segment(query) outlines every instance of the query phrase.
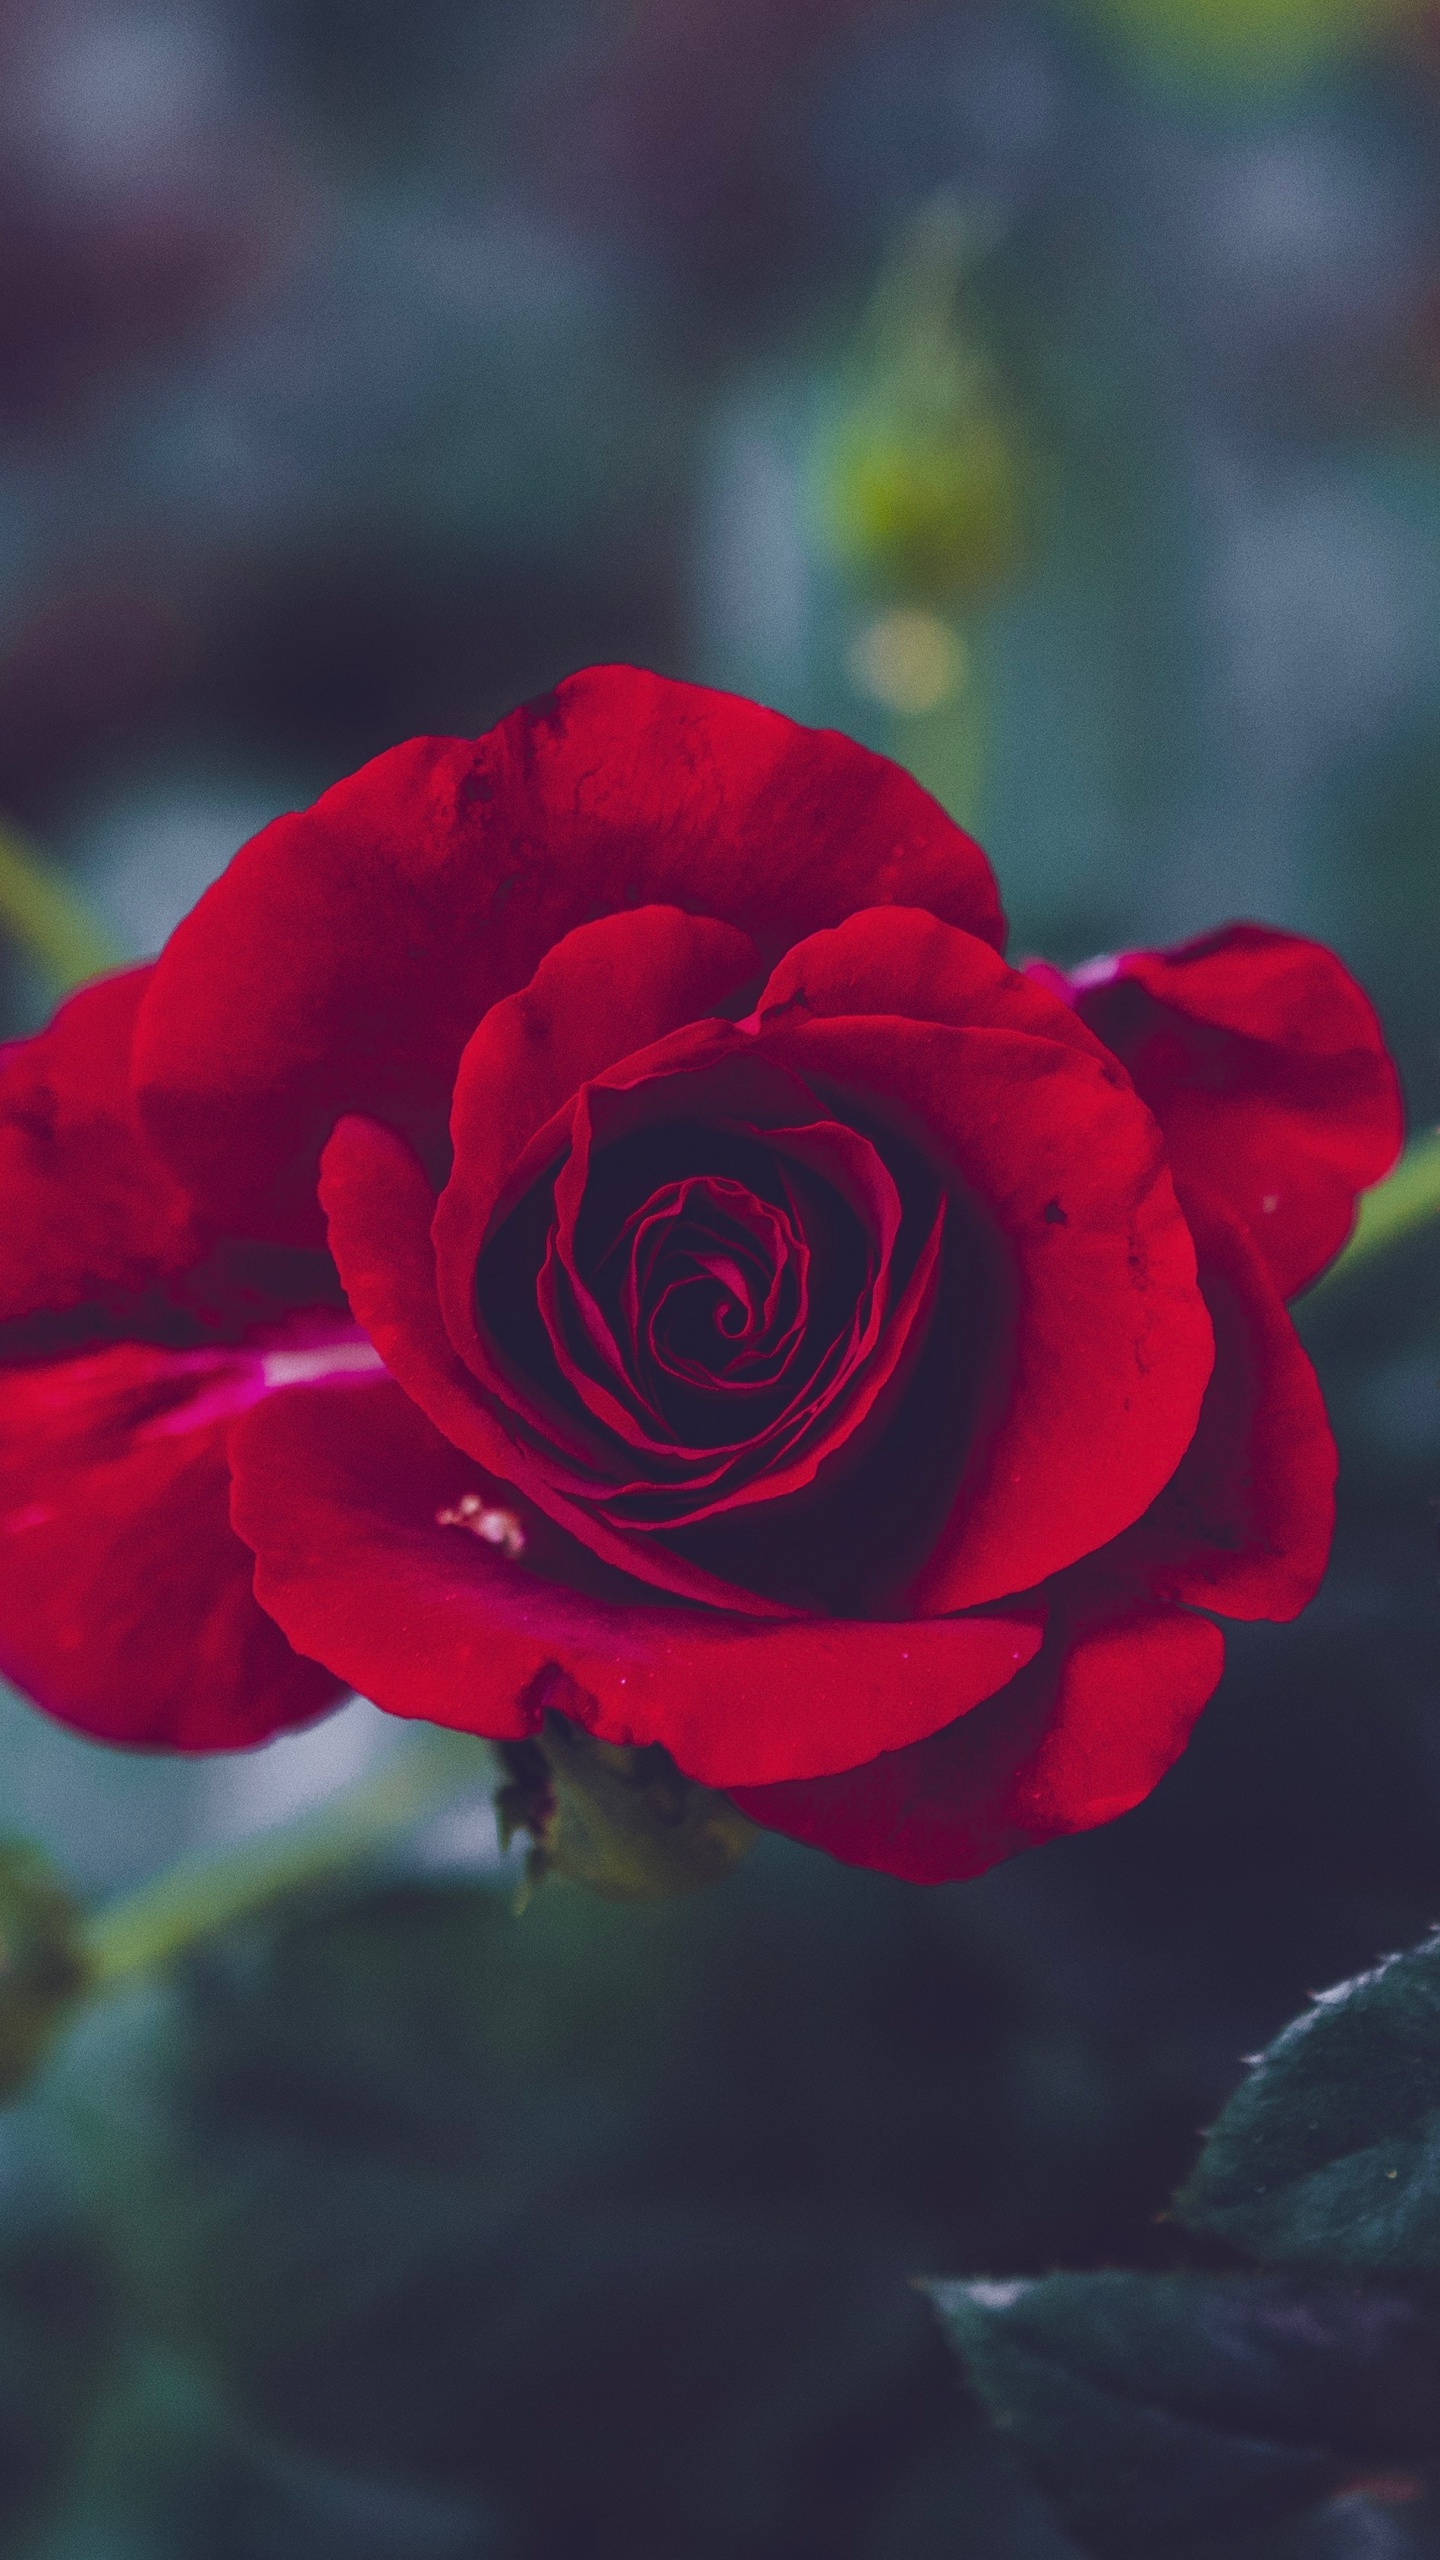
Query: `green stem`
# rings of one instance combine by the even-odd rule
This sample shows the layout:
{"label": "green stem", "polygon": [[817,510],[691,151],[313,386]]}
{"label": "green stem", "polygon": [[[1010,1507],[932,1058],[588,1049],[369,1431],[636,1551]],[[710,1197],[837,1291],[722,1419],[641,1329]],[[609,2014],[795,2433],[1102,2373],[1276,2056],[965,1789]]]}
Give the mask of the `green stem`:
{"label": "green stem", "polygon": [[1440,1217],[1440,1133],[1429,1133],[1411,1142],[1391,1176],[1361,1198],[1356,1227],[1346,1247],[1316,1288],[1329,1288]]}
{"label": "green stem", "polygon": [[123,957],[80,899],[9,830],[0,827],[0,929],[21,947],[61,992],[120,965]]}
{"label": "green stem", "polygon": [[893,752],[957,822],[973,835],[983,834],[983,796],[987,777],[989,732],[987,672],[981,642],[974,626],[954,622],[950,626],[961,659],[962,677],[958,687],[935,708],[906,718]]}
{"label": "green stem", "polygon": [[92,1985],[100,1988],[171,1958],[192,1943],[289,1890],[344,1868],[355,1857],[402,1835],[458,1797],[491,1786],[494,1774],[487,1747],[470,1736],[425,1727],[391,1767],[349,1786],[318,1809],[228,1848],[198,1853],[104,1907],[84,1924],[83,1943]]}

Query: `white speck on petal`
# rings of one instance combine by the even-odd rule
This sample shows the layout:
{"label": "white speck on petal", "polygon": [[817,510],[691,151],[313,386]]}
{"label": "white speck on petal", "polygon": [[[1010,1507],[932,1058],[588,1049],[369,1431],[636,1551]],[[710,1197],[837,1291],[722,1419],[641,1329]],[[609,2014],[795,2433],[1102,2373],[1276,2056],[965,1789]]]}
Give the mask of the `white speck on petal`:
{"label": "white speck on petal", "polygon": [[487,1544],[499,1547],[511,1561],[519,1557],[526,1545],[525,1531],[515,1514],[503,1508],[488,1505],[475,1493],[466,1493],[453,1507],[443,1508],[435,1514],[436,1525],[460,1527]]}

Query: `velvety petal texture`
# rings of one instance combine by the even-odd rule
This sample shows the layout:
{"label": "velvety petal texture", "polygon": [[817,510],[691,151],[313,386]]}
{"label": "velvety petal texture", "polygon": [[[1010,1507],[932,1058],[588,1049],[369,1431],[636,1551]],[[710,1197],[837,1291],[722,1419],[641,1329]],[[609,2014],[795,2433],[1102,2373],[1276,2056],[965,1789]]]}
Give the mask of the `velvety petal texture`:
{"label": "velvety petal texture", "polygon": [[602,912],[663,902],[740,928],[771,961],[801,935],[864,906],[917,903],[999,947],[1005,929],[991,870],[979,849],[899,767],[832,733],[815,732],[737,698],[617,666],[579,673],[478,740],[417,739],[378,758],[302,814],[281,818],[245,847],[169,941],[142,1011],[136,1077],[146,1126],[211,1215],[233,1230],[307,1244],[318,1240],[313,1171],[328,1130],[344,1111],[360,1111],[396,1125],[438,1171],[459,1057],[490,1005],[528,983],[550,948],[577,924]]}
{"label": "velvety petal texture", "polygon": [[252,1595],[253,1558],[230,1526],[229,1432],[241,1412],[300,1377],[318,1386],[377,1367],[369,1345],[357,1332],[301,1322],[239,1350],[171,1352],[148,1345],[120,1344],[64,1360],[0,1370],[0,1672],[67,1722],[102,1739],[184,1752],[241,1746],[315,1717],[344,1693],[346,1683],[333,1669],[298,1655]]}
{"label": "velvety petal texture", "polygon": [[[562,1708],[606,1742],[664,1744],[688,1774],[716,1787],[761,1784],[778,1775],[848,1767],[879,1731],[908,1742],[1001,1687],[1040,1646],[1042,1613],[1034,1608],[915,1625],[813,1618],[771,1622],[658,1604],[652,1592],[598,1569],[591,1552],[456,1453],[392,1384],[318,1398],[298,1392],[255,1407],[235,1432],[235,1524],[257,1549],[257,1595],[299,1648],[316,1647],[356,1685],[395,1711],[508,1738],[535,1731],[547,1706]],[[513,1521],[513,1553],[464,1527],[465,1496]]]}
{"label": "velvety petal texture", "polygon": [[1167,1151],[1178,1176],[1218,1193],[1247,1225],[1284,1299],[1310,1285],[1351,1232],[1356,1197],[1391,1169],[1403,1140],[1403,1113],[1397,1078],[1372,1006],[1340,961],[1324,947],[1291,934],[1244,922],[1164,951],[1128,953],[1091,962],[1066,976],[1041,964],[1031,966],[1123,1062],[1164,1129]]}
{"label": "velvety petal texture", "polygon": [[1333,1535],[1336,1454],[1316,1374],[1294,1331],[1262,1255],[1241,1220],[1216,1196],[1189,1189],[1182,1195],[1200,1256],[1202,1285],[1216,1335],[1216,1364],[1193,1438],[1176,1472],[1139,1523],[1109,1551],[1111,1562],[1137,1572],[1156,1594],[1242,1619],[1291,1619],[1312,1600],[1323,1576]]}
{"label": "velvety petal texture", "polygon": [[[1006,1374],[1004,1400],[975,1434],[964,1483],[917,1581],[923,1606],[955,1609],[1036,1582],[1097,1547],[1135,1519],[1173,1471],[1192,1436],[1213,1360],[1211,1329],[1196,1283],[1195,1256],[1154,1121],[1099,1043],[1078,1040],[1055,1003],[930,918],[900,915],[857,920],[792,952],[758,1010],[782,1057],[872,1099],[980,1209],[985,1236],[995,1238],[1009,1320],[1000,1352]],[[1105,1469],[1094,1467],[1096,1433],[1104,1434]]]}
{"label": "velvety petal texture", "polygon": [[1191,1613],[1140,1601],[1083,1604],[1058,1612],[1043,1652],[1004,1692],[927,1740],[844,1774],[803,1785],[736,1791],[736,1800],[753,1819],[854,1864],[877,1867],[924,1884],[962,1879],[1048,1839],[1110,1821],[1142,1801],[1179,1755],[1223,1668],[1223,1638],[1212,1622]]}
{"label": "velvety petal texture", "polygon": [[904,772],[846,740],[706,689],[614,667],[576,675],[478,740],[412,740],[246,845],[153,964],[82,991],[41,1035],[0,1055],[0,1670],[73,1725],[119,1742],[186,1750],[242,1746],[312,1717],[352,1686],[395,1713],[518,1741],[558,1712],[609,1743],[656,1745],[759,1821],[844,1858],[933,1882],[1125,1811],[1170,1766],[1221,1671],[1219,1615],[1288,1618],[1314,1593],[1331,1540],[1334,1453],[1318,1387],[1283,1305],[1333,1254],[1400,1140],[1396,1082],[1367,1001],[1328,952],[1255,925],[1072,972],[1006,966],[1002,915],[985,857]]}
{"label": "velvety petal texture", "polygon": [[0,1360],[116,1337],[188,1344],[238,1336],[291,1310],[340,1301],[333,1268],[324,1252],[277,1248],[215,1231],[147,1139],[137,1109],[131,1068],[135,1023],[153,972],[143,967],[98,982],[67,1000],[42,1034],[0,1049],[0,1210],[6,1243],[0,1258]]}
{"label": "velvety petal texture", "polygon": [[160,1292],[204,1253],[190,1197],[142,1137],[131,1087],[130,1064],[135,1019],[152,972],[140,968],[97,983],[69,999],[39,1036],[0,1049],[0,1193],[6,1242],[0,1265],[0,1327],[9,1330],[41,1319],[86,1316],[93,1328]]}

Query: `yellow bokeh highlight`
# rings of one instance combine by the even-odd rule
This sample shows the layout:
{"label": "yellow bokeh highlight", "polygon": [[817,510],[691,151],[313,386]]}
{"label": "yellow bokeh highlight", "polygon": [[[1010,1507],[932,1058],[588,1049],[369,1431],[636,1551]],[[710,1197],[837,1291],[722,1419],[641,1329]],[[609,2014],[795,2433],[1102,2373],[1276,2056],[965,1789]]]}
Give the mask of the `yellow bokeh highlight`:
{"label": "yellow bokeh highlight", "polygon": [[865,623],[851,644],[846,664],[855,689],[903,718],[922,717],[958,695],[970,677],[969,655],[958,633],[934,613],[917,608],[898,607]]}

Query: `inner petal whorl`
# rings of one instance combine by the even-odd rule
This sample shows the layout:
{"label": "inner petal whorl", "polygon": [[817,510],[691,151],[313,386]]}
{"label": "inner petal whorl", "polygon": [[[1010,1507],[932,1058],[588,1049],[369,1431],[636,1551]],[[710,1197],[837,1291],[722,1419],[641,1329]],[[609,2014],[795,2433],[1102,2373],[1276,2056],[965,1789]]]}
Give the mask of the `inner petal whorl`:
{"label": "inner petal whorl", "polygon": [[510,1377],[518,1424],[540,1465],[553,1465],[556,1487],[624,1528],[670,1535],[740,1506],[783,1502],[859,1433],[929,1325],[944,1207],[902,1146],[903,1192],[882,1142],[794,1083],[757,1073],[748,1052],[718,1071],[587,1087],[574,1106],[567,1147],[488,1239],[474,1274],[475,1313]]}
{"label": "inner petal whorl", "polygon": [[741,1392],[769,1384],[797,1346],[808,1310],[809,1246],[793,1201],[781,1208],[729,1176],[696,1176],[664,1184],[626,1221],[596,1275],[597,1297],[617,1299],[617,1336],[635,1371]]}

